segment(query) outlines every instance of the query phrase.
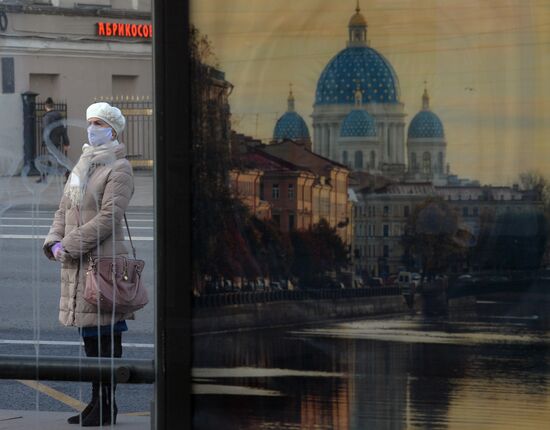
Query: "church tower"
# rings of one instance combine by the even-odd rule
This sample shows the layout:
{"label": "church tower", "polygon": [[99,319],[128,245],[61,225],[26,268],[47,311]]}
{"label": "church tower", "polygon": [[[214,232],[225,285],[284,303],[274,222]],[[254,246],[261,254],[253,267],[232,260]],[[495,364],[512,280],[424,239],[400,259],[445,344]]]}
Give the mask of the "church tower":
{"label": "church tower", "polygon": [[421,180],[430,180],[434,182],[434,185],[444,185],[447,183],[446,162],[446,142],[443,124],[437,115],[431,111],[430,104],[430,99],[426,86],[422,98],[422,108],[413,118],[410,123],[407,136],[408,166],[408,174],[409,178]]}

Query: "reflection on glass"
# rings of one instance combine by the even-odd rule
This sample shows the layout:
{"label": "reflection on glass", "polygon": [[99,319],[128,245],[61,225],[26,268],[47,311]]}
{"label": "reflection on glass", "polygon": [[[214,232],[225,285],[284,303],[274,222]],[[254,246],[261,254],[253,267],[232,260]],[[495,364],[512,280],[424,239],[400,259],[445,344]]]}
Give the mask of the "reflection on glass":
{"label": "reflection on glass", "polygon": [[[0,12],[0,44],[2,48],[0,81],[0,288],[3,292],[0,313],[0,354],[34,354],[38,366],[42,357],[53,355],[78,357],[85,355],[78,330],[63,330],[58,323],[60,284],[59,265],[48,261],[41,249],[67,184],[68,172],[74,168],[82,153],[83,143],[89,143],[85,108],[97,101],[106,101],[122,110],[126,120],[126,128],[117,137],[127,148],[128,168],[134,170],[133,199],[124,203],[138,250],[150,271],[144,274],[150,297],[154,297],[152,191],[153,141],[151,1],[147,0],[123,1],[19,1],[3,2]],[[41,384],[0,381],[0,410],[62,411],[67,417],[84,408],[89,400],[89,388],[77,382],[61,384],[39,378]],[[124,349],[125,357],[153,357],[153,303],[140,313],[137,320],[127,322],[130,328]],[[118,386],[117,403],[122,412],[149,412],[152,387],[147,386],[137,390]],[[97,208],[106,193],[102,191],[89,200]],[[105,238],[93,232],[89,240],[94,243],[102,242]],[[122,242],[127,234],[108,224]],[[116,199],[123,197],[118,189]]]}

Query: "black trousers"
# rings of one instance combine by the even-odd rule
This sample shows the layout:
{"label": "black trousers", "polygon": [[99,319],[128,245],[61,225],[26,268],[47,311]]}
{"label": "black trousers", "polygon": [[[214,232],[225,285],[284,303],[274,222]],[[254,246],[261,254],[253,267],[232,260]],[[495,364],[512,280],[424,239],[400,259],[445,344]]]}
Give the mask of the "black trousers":
{"label": "black trousers", "polygon": [[87,357],[109,357],[113,356],[119,359],[122,355],[122,335],[116,332],[112,338],[111,334],[98,336],[89,336],[83,337],[85,353]]}

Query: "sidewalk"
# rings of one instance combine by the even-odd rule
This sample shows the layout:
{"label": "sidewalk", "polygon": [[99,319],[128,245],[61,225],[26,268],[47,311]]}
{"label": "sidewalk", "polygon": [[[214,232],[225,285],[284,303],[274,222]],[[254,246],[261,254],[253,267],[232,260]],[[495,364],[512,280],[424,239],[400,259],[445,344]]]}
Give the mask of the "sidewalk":
{"label": "sidewalk", "polygon": [[[76,425],[68,424],[66,419],[72,414],[68,412],[30,411],[4,410],[0,410],[0,430],[73,430],[81,427]],[[117,417],[117,424],[113,426],[93,427],[96,428],[104,428],[140,430],[151,430],[151,416],[139,416],[120,414]]]}
{"label": "sidewalk", "polygon": [[[34,182],[40,177],[36,176],[29,177],[17,176],[8,177],[4,176],[0,178],[0,213],[5,210],[16,207],[30,207],[36,204],[35,209],[44,209],[51,210],[57,208],[63,191],[63,182],[64,178],[60,176],[49,177],[46,184],[38,183]],[[135,171],[134,178],[135,191],[130,204],[130,208],[152,208],[154,200],[153,195],[153,175],[152,171]]]}

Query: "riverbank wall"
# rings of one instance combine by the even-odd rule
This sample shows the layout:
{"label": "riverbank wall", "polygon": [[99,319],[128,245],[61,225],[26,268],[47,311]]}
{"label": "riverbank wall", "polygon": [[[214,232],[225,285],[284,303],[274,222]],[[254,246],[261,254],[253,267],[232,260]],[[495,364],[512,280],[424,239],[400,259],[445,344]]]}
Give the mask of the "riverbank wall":
{"label": "riverbank wall", "polygon": [[289,301],[284,301],[231,305],[212,308],[201,308],[193,310],[192,323],[193,334],[202,334],[218,332],[270,328],[317,323],[328,321],[394,314],[414,313],[420,310],[422,301],[420,296],[415,296],[411,308],[403,295],[347,298]]}

